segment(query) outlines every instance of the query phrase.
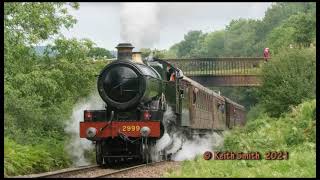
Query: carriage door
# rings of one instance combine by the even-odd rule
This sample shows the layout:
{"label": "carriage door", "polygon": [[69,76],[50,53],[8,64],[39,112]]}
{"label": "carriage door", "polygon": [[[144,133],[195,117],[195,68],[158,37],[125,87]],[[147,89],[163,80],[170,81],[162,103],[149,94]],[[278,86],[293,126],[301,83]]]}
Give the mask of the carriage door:
{"label": "carriage door", "polygon": [[180,93],[180,102],[179,106],[181,114],[181,126],[190,126],[190,113],[189,108],[190,104],[189,92],[189,87],[186,83],[185,81],[179,81],[181,82]]}
{"label": "carriage door", "polygon": [[176,88],[176,113],[180,115],[181,113],[181,108],[180,110],[181,106],[181,102],[182,104],[181,100],[181,96],[180,96],[182,89],[180,88],[183,88],[179,85],[180,81],[176,78],[175,82]]}

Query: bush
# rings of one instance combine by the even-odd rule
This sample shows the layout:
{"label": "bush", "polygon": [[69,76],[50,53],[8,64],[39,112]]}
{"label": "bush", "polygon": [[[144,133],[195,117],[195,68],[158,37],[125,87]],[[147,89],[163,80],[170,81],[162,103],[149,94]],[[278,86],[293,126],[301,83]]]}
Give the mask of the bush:
{"label": "bush", "polygon": [[5,115],[4,121],[5,123],[5,172],[7,176],[12,175],[18,175],[42,172],[67,167],[71,164],[70,160],[64,149],[65,138],[68,136],[64,131],[64,123],[71,116],[73,106],[79,98],[87,96],[96,85],[96,76],[105,64],[92,64],[82,61],[77,63],[73,63],[60,59],[58,64],[53,68],[44,68],[28,73],[19,73],[13,77],[11,81],[6,81],[4,92],[6,98],[4,103]]}
{"label": "bush", "polygon": [[62,141],[56,141],[53,137],[43,142],[38,142],[38,144],[33,146],[31,145],[21,145],[16,143],[12,140],[6,137],[4,143],[5,144],[4,151],[4,176],[10,176],[28,174],[49,171],[56,169],[68,167],[70,164],[70,160],[64,152],[64,147]]}
{"label": "bush", "polygon": [[316,120],[314,114],[316,107],[316,100],[311,100],[301,104],[293,109],[290,113],[285,114],[285,116],[280,118],[272,118],[265,115],[260,116],[258,119],[252,120],[248,122],[245,128],[233,130],[231,134],[227,135],[225,138],[224,148],[227,150],[234,150],[249,151],[257,148],[262,150],[286,148],[287,149],[291,146],[307,142],[315,143],[315,126]]}
{"label": "bush", "polygon": [[316,83],[316,56],[315,49],[310,48],[306,49],[291,49],[287,51],[284,51],[279,54],[271,59],[271,61],[263,66],[262,71],[262,77],[263,83],[260,89],[259,94],[259,101],[263,106],[267,113],[274,117],[279,117],[280,113],[287,112],[290,108],[290,106],[295,106],[299,104],[304,100],[310,99],[315,97]]}
{"label": "bush", "polygon": [[261,104],[256,104],[255,106],[251,107],[249,111],[247,112],[246,117],[247,123],[252,120],[254,120],[260,117],[261,116],[265,115],[263,114],[265,113],[263,108]]}

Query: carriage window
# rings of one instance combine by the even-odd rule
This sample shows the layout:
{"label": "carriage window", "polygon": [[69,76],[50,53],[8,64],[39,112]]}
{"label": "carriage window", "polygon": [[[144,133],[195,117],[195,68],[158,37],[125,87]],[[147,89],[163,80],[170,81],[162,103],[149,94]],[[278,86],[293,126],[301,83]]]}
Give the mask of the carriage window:
{"label": "carriage window", "polygon": [[225,108],[224,104],[218,104],[218,108],[223,114],[225,110]]}
{"label": "carriage window", "polygon": [[199,103],[200,101],[199,105],[200,103],[200,107],[202,110],[203,102],[203,96],[201,91],[200,90]]}
{"label": "carriage window", "polygon": [[197,92],[193,91],[193,104],[197,103],[196,102],[196,93]]}
{"label": "carriage window", "polygon": [[196,104],[197,98],[197,94],[198,90],[196,87],[193,91],[193,104]]}
{"label": "carriage window", "polygon": [[184,89],[180,90],[180,97],[183,98],[184,98],[184,90],[182,90]]}
{"label": "carriage window", "polygon": [[206,102],[207,100],[207,106],[206,110],[209,111],[209,104],[210,106],[209,102],[209,98],[210,100],[208,93],[207,95],[206,98],[207,96]]}

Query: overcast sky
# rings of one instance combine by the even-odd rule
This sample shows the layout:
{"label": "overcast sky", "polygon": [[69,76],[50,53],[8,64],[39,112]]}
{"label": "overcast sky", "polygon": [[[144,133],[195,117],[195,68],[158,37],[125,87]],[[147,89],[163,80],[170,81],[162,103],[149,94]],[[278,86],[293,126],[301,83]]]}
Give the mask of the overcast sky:
{"label": "overcast sky", "polygon": [[[155,27],[159,28],[159,39],[149,48],[166,49],[173,45],[173,44],[183,40],[184,34],[191,30],[201,30],[204,32],[211,32],[215,30],[224,29],[225,27],[232,19],[245,18],[262,19],[267,9],[273,3],[265,3],[261,2],[255,3],[248,3],[240,2],[238,3],[153,3],[153,8],[157,5],[157,11],[150,9],[145,13],[157,13],[158,18]],[[123,3],[80,3],[80,8],[77,10],[71,10],[70,13],[79,21],[74,26],[74,27],[68,30],[63,29],[62,32],[67,38],[75,37],[80,39],[83,38],[88,38],[94,41],[99,47],[103,47],[110,50],[115,50],[114,47],[123,39],[120,33],[123,28],[122,23],[121,14],[123,11]],[[140,11],[144,11],[150,7],[151,8],[152,4],[148,4],[136,9],[136,15],[141,17],[141,22],[148,22],[143,18],[152,17],[152,14],[148,15],[144,14],[139,14]],[[147,35],[147,30],[143,30],[145,32],[135,33],[139,36]],[[127,7],[134,7],[136,3],[126,3]],[[140,18],[133,17],[136,19],[140,22]]]}

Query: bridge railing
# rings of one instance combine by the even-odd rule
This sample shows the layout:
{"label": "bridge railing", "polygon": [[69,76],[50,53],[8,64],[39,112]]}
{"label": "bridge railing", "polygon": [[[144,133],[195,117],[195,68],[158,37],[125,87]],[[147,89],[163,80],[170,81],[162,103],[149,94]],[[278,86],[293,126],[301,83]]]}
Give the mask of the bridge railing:
{"label": "bridge railing", "polygon": [[222,57],[224,58],[199,58],[177,59],[164,59],[183,71],[184,74],[188,76],[196,76],[209,75],[213,76],[230,75],[259,75],[260,71],[261,64],[265,59],[261,57],[247,58],[249,57],[241,58],[237,57],[233,58],[229,58]]}

